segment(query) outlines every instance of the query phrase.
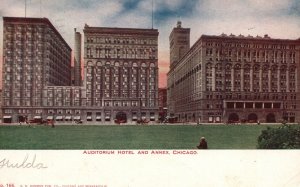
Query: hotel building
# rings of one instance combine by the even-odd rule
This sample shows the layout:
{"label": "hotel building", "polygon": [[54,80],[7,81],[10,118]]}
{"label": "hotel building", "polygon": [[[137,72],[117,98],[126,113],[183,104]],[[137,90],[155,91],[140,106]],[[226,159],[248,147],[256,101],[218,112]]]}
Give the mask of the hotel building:
{"label": "hotel building", "polygon": [[20,116],[20,120],[24,120],[22,116],[26,116],[36,112],[34,108],[36,109],[39,114],[41,111],[43,96],[43,88],[46,86],[50,86],[54,85],[59,86],[68,86],[71,82],[71,49],[69,46],[47,18],[27,18],[3,17],[3,78],[2,76],[3,84],[2,107],[4,115],[4,121],[12,121],[12,117]]}
{"label": "hotel building", "polygon": [[68,122],[76,120],[93,123],[110,123],[117,119],[131,123],[140,118],[144,118],[150,121],[156,121],[158,117],[158,70],[157,49],[158,31],[154,29],[136,29],[114,28],[90,27],[86,25],[84,29],[84,80],[82,85],[81,74],[81,34],[75,31],[74,71],[71,77],[71,49],[47,18],[18,18],[4,17],[3,47],[4,51],[3,78],[3,98],[2,103],[3,121],[7,123],[23,121],[37,118],[44,119],[53,119],[59,122]]}
{"label": "hotel building", "polygon": [[154,121],[158,119],[158,31],[154,29],[109,28],[103,27],[91,27],[86,25],[84,29],[84,85],[86,88],[86,104],[89,109],[90,118],[94,118],[101,114],[105,121],[109,121],[116,119],[135,121],[141,118],[145,118]]}
{"label": "hotel building", "polygon": [[291,122],[300,122],[299,88],[300,78],[299,72],[300,58],[300,39],[295,40],[285,39],[274,39],[266,35],[262,37],[258,36],[229,35],[223,34],[216,36],[202,35],[191,48],[189,45],[189,29],[182,28],[180,21],[170,34],[170,70],[168,73],[168,105],[169,115],[177,117],[181,121],[204,122],[228,122],[243,121],[254,122],[258,121],[263,122],[280,122],[284,120]]}

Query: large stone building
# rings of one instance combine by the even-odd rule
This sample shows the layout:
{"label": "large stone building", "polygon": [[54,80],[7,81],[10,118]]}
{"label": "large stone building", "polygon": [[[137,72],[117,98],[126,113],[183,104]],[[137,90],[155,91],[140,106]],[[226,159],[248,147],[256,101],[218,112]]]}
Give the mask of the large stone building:
{"label": "large stone building", "polygon": [[158,70],[157,49],[158,31],[153,29],[135,29],[91,27],[85,26],[84,33],[84,84],[81,83],[81,34],[75,30],[74,72],[71,77],[71,49],[47,18],[16,18],[4,17],[4,35],[3,39],[4,49],[3,82],[3,99],[2,110],[4,114],[3,120],[7,123],[35,119],[52,119],[58,122],[69,122],[77,120],[93,123],[110,123],[117,119],[129,122],[135,121],[140,118],[145,118],[150,121],[155,121],[158,117]]}
{"label": "large stone building", "polygon": [[[2,103],[5,121],[12,121],[12,114],[22,117],[32,113],[33,111],[32,107],[42,107],[43,89],[46,86],[50,86],[54,85],[59,86],[65,86],[70,85],[71,71],[71,66],[70,62],[71,58],[71,49],[69,46],[47,18],[27,18],[5,17],[3,19],[3,73],[3,92]],[[41,111],[41,109],[36,110]]]}
{"label": "large stone building", "polygon": [[135,121],[140,118],[146,118],[154,122],[158,117],[158,31],[155,29],[140,29],[118,28],[92,27],[86,25],[84,29],[84,75],[85,73],[84,85],[86,88],[86,102],[91,118],[97,118],[97,115],[103,115],[106,121],[117,118],[131,121]]}
{"label": "large stone building", "polygon": [[[267,35],[262,37],[258,36],[228,35],[213,36],[203,35],[196,42],[185,54],[171,52],[179,49],[180,39],[188,37],[189,33],[179,24],[172,32],[170,36],[171,60],[170,70],[168,73],[168,108],[171,116],[175,116],[182,121],[207,122],[246,121],[277,122],[284,120],[291,122],[300,122],[299,87],[300,81],[299,71],[300,61],[300,40],[276,39],[271,38]],[[189,42],[184,42],[187,44],[182,48],[189,47]],[[180,32],[182,36],[175,35],[176,32]]]}

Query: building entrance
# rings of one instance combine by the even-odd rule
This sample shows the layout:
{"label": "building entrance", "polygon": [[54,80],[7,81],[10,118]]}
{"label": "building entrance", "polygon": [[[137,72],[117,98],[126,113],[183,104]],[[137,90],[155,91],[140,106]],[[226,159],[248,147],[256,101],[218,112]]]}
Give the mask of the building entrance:
{"label": "building entrance", "polygon": [[235,113],[231,113],[228,118],[228,122],[232,123],[240,121],[239,120],[239,116]]}
{"label": "building entrance", "polygon": [[269,123],[275,123],[276,122],[275,115],[273,113],[269,113],[266,117],[266,122]]}
{"label": "building entrance", "polygon": [[116,120],[121,123],[126,123],[127,121],[127,117],[126,113],[122,112],[118,112],[116,115]]}
{"label": "building entrance", "polygon": [[248,122],[251,123],[256,123],[258,119],[257,115],[254,113],[252,113],[248,115]]}

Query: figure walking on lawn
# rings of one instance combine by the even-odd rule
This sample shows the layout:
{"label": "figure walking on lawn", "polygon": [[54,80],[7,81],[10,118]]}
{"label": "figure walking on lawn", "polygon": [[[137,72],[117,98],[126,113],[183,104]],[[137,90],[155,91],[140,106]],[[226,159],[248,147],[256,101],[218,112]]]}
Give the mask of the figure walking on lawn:
{"label": "figure walking on lawn", "polygon": [[199,149],[208,149],[208,147],[207,143],[205,139],[205,137],[202,137],[198,146],[196,147]]}

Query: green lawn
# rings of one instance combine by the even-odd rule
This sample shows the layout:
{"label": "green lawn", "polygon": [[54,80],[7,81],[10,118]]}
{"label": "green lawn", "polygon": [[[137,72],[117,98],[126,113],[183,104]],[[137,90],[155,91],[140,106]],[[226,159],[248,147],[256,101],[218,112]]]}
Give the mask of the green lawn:
{"label": "green lawn", "polygon": [[0,126],[0,149],[194,149],[199,142],[200,137],[205,136],[208,142],[209,149],[255,149],[257,145],[257,138],[260,134],[268,126],[260,125],[233,125],[229,126],[223,125],[203,125],[199,126],[191,125],[171,125],[129,126],[105,125],[94,126],[82,125],[61,125],[54,128],[47,126],[36,126],[32,127],[24,126]]}

